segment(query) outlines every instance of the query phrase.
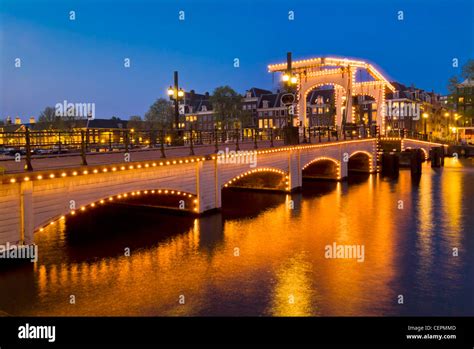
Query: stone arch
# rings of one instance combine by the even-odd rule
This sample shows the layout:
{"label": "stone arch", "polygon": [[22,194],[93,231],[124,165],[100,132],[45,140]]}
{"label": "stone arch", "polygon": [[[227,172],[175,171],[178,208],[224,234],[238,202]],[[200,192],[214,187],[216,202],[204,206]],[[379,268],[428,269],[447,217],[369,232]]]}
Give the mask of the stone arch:
{"label": "stone arch", "polygon": [[348,172],[356,172],[373,173],[373,155],[367,151],[359,150],[349,155],[348,162]]}
{"label": "stone arch", "polygon": [[[70,216],[75,216],[86,213],[89,210],[115,202],[122,201],[144,197],[163,196],[174,196],[179,200],[183,200],[185,203],[183,211],[192,212],[198,212],[198,198],[196,194],[174,189],[164,188],[162,189],[155,189],[139,190],[122,192],[117,194],[105,196],[95,199],[88,203],[76,206],[72,209],[68,207],[62,207],[58,213],[36,224],[33,230],[34,232],[43,231],[47,226],[56,224],[57,220],[63,220]],[[172,206],[154,206],[156,207],[173,209]],[[176,209],[179,209],[178,204]]]}
{"label": "stone arch", "polygon": [[287,172],[277,168],[266,167],[249,170],[241,173],[223,184],[221,189],[228,188],[242,188],[262,190],[266,190],[289,191],[289,176]]}
{"label": "stone arch", "polygon": [[341,180],[341,163],[337,160],[330,157],[326,157],[322,156],[312,160],[306,164],[302,168],[302,178],[320,179]]}

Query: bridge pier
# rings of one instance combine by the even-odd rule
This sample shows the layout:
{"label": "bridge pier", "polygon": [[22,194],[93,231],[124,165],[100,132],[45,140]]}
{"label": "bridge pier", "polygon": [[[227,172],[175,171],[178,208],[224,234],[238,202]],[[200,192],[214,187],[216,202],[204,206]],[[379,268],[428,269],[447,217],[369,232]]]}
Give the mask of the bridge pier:
{"label": "bridge pier", "polygon": [[302,186],[302,176],[301,161],[300,150],[293,150],[288,153],[288,187],[290,191],[296,190]]}
{"label": "bridge pier", "polygon": [[197,210],[198,214],[221,207],[221,185],[218,173],[217,158],[212,161],[203,161],[196,163],[196,190],[198,203]]}
{"label": "bridge pier", "polygon": [[340,160],[339,163],[339,176],[338,180],[346,180],[348,176],[348,161],[345,161],[344,154],[341,154]]}
{"label": "bridge pier", "polygon": [[34,228],[33,201],[33,184],[31,181],[19,183],[20,199],[20,234],[19,238],[20,244],[32,244],[34,240],[33,239]]}

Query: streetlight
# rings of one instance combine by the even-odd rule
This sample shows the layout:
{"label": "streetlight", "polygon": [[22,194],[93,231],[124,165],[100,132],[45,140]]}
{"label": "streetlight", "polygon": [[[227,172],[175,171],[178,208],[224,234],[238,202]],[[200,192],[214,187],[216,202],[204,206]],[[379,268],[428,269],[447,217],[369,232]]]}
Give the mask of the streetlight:
{"label": "streetlight", "polygon": [[168,97],[169,95],[170,100],[174,101],[175,113],[175,127],[177,131],[177,136],[175,141],[179,143],[182,139],[182,135],[180,129],[179,131],[180,126],[179,119],[179,101],[183,99],[185,94],[183,89],[178,87],[178,73],[176,70],[174,73],[174,86],[170,86],[167,91]]}
{"label": "streetlight", "polygon": [[450,114],[449,112],[445,112],[444,117],[445,115],[446,121],[446,135],[449,139],[449,123],[450,119],[449,121]]}
{"label": "streetlight", "polygon": [[457,129],[456,127],[452,127],[451,129],[454,135],[455,139],[456,143],[457,141],[457,137],[458,139],[457,134]]}
{"label": "streetlight", "polygon": [[175,109],[175,121],[176,127],[178,130],[179,126],[179,102],[184,96],[184,91],[183,89],[178,87],[178,73],[176,70],[174,73],[174,86],[170,86],[167,91],[170,100],[174,101]]}
{"label": "streetlight", "polygon": [[424,133],[426,137],[427,135],[427,120],[429,116],[429,114],[425,112],[425,113],[422,114],[422,116],[424,120]]}

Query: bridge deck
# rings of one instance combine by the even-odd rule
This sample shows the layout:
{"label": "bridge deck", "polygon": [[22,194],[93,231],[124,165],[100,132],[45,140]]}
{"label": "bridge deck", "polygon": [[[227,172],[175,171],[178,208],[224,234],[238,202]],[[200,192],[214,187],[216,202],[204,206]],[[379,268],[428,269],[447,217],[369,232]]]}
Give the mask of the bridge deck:
{"label": "bridge deck", "polygon": [[[32,157],[32,165],[35,171],[41,171],[63,169],[81,167],[81,157],[78,152],[73,154],[51,155],[38,155]],[[87,160],[88,166],[95,166],[117,164],[124,163],[124,151],[117,152],[111,151],[112,152],[94,153],[87,153]],[[161,153],[160,148],[149,149],[130,150],[130,162],[135,162],[157,160],[161,159]],[[15,162],[12,157],[0,159],[0,169],[3,169],[5,174],[15,174],[25,172],[24,168],[25,162],[23,158],[21,162]],[[166,159],[177,159],[189,156],[190,150],[189,146],[179,147],[165,147]],[[215,154],[215,145],[195,145],[194,150],[196,156],[203,156],[211,154]],[[235,143],[219,143],[218,150],[226,151],[226,147],[229,151],[235,150]],[[240,150],[254,150],[254,142],[245,142],[239,144]],[[270,141],[258,141],[258,150],[270,149]],[[274,140],[274,147],[279,147],[284,145],[282,140]],[[323,138],[321,143],[338,143],[338,141],[328,141]],[[318,142],[313,144],[320,144]]]}

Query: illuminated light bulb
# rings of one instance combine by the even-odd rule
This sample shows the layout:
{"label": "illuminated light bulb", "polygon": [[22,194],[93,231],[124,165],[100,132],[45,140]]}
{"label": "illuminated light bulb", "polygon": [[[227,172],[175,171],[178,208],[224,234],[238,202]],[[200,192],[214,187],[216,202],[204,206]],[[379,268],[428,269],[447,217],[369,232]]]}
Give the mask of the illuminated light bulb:
{"label": "illuminated light bulb", "polygon": [[51,175],[48,177],[53,178],[56,176],[54,174],[49,174]]}
{"label": "illuminated light bulb", "polygon": [[92,171],[94,172],[93,173],[97,174],[98,172],[98,170],[96,169]]}
{"label": "illuminated light bulb", "polygon": [[108,171],[105,167],[103,170],[104,173]]}
{"label": "illuminated light bulb", "polygon": [[109,199],[109,201],[113,201],[113,197],[109,197],[108,201]]}
{"label": "illuminated light bulb", "polygon": [[115,172],[116,171],[116,167],[113,167],[112,170],[113,171]]}
{"label": "illuminated light bulb", "polygon": [[17,181],[15,180],[17,179],[14,178],[10,179],[11,184],[12,183],[15,183]]}
{"label": "illuminated light bulb", "polygon": [[40,228],[40,232],[44,231],[44,228]]}
{"label": "illuminated light bulb", "polygon": [[24,181],[28,181],[31,179],[28,177],[24,177]]}
{"label": "illuminated light bulb", "polygon": [[91,207],[95,207],[95,203],[93,203],[92,202]]}
{"label": "illuminated light bulb", "polygon": [[135,167],[133,166],[129,166],[129,169],[133,169]]}
{"label": "illuminated light bulb", "polygon": [[84,173],[82,174],[87,175],[88,173],[88,171],[86,170],[82,172]]}
{"label": "illuminated light bulb", "polygon": [[155,167],[156,167],[156,163],[153,163],[152,166]]}
{"label": "illuminated light bulb", "polygon": [[85,207],[81,207],[81,211],[85,211]]}
{"label": "illuminated light bulb", "polygon": [[165,194],[169,193],[168,192],[168,190],[165,190]]}
{"label": "illuminated light bulb", "polygon": [[62,173],[61,175],[62,177],[66,177],[66,173]]}
{"label": "illuminated light bulb", "polygon": [[76,212],[74,211],[69,212],[72,214],[70,215],[75,215]]}
{"label": "illuminated light bulb", "polygon": [[167,160],[166,165],[170,165],[170,162],[168,161]]}
{"label": "illuminated light bulb", "polygon": [[145,167],[148,168],[149,166],[149,164],[145,164]]}
{"label": "illuminated light bulb", "polygon": [[125,170],[125,167],[123,166],[122,165],[121,170]]}
{"label": "illuminated light bulb", "polygon": [[151,193],[155,193],[155,190],[152,190]]}
{"label": "illuminated light bulb", "polygon": [[65,216],[61,216],[60,219],[63,220],[65,219]]}
{"label": "illuminated light bulb", "polygon": [[162,192],[162,190],[160,190],[157,192],[161,194]]}
{"label": "illuminated light bulb", "polygon": [[127,193],[122,196],[126,197],[128,196],[128,195]]}
{"label": "illuminated light bulb", "polygon": [[104,202],[103,198],[101,201],[100,199],[100,203],[103,204]]}

